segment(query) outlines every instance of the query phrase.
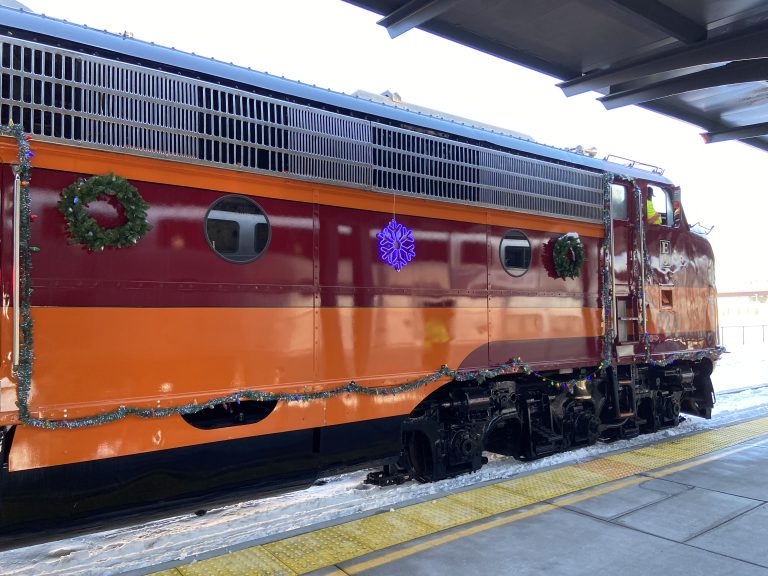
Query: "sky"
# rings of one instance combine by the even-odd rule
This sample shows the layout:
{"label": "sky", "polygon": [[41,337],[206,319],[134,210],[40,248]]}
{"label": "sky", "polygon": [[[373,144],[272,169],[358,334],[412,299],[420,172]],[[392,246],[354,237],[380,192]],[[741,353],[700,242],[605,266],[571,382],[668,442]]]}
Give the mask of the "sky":
{"label": "sky", "polygon": [[718,286],[721,291],[755,289],[768,290],[768,267],[762,265],[765,236],[763,230],[768,214],[767,186],[761,176],[768,171],[768,154],[737,142],[704,145],[700,128],[635,107],[606,111],[592,92],[567,99],[556,85],[558,80],[414,29],[393,40],[376,22],[382,17],[338,0],[231,0],[225,4],[191,2],[183,0],[137,0],[111,4],[98,0],[22,0],[31,11],[117,33],[131,32],[132,37],[349,94],[359,89],[377,93],[389,90],[398,93],[404,101],[527,134],[539,142],[563,148],[596,146],[599,158],[612,154],[665,168],[665,175],[682,188],[684,208],[689,221],[715,227],[709,237],[715,250]]}

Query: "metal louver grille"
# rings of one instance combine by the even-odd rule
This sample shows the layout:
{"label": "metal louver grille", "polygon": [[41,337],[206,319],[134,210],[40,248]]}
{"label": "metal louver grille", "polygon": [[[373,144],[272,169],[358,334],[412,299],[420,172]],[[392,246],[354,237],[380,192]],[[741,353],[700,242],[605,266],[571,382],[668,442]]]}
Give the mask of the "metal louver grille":
{"label": "metal louver grille", "polygon": [[441,200],[595,222],[602,221],[602,178],[598,173],[521,156],[303,106],[137,66],[11,38],[2,38],[0,49],[0,122],[15,121],[35,136],[54,141],[78,142],[90,146],[254,171]]}
{"label": "metal louver grille", "polygon": [[602,180],[600,174],[547,162],[386,126],[374,125],[374,185],[376,189],[404,192],[452,201],[595,222],[601,221],[602,209]]}

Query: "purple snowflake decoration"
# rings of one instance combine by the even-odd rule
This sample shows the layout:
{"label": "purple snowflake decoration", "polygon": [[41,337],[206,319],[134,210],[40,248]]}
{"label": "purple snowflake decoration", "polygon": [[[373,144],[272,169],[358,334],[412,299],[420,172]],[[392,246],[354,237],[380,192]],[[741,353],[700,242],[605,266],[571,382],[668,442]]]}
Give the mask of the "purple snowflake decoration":
{"label": "purple snowflake decoration", "polygon": [[393,218],[377,235],[379,242],[379,250],[381,259],[385,262],[393,267],[398,272],[415,257],[415,249],[414,244],[413,231],[406,228],[400,224]]}

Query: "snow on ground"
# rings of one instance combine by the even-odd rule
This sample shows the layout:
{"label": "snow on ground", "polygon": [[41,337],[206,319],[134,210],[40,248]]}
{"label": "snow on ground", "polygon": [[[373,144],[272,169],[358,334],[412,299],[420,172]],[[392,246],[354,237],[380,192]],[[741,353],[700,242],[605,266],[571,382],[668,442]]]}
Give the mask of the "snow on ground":
{"label": "snow on ground", "polygon": [[213,510],[204,516],[188,515],[151,522],[147,524],[61,540],[0,553],[0,575],[15,576],[68,574],[102,576],[136,570],[176,560],[192,560],[197,556],[216,550],[242,546],[246,543],[309,527],[321,523],[400,505],[405,502],[451,491],[482,482],[503,479],[554,465],[590,459],[610,451],[621,450],[685,433],[718,427],[732,422],[768,415],[768,344],[734,347],[720,362],[713,376],[718,402],[710,421],[690,417],[675,429],[607,445],[601,444],[552,456],[535,462],[522,463],[510,458],[493,457],[489,463],[476,473],[430,484],[407,483],[400,486],[377,488],[363,484],[367,470],[326,478],[324,483],[299,492],[241,503]]}

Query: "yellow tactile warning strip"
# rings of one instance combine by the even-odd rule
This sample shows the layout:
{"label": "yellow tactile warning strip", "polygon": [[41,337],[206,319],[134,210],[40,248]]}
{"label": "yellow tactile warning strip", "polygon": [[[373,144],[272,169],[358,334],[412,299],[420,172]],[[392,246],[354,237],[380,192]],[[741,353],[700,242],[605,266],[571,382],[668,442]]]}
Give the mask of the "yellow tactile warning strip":
{"label": "yellow tactile warning strip", "polygon": [[263,549],[296,574],[301,574],[367,554],[372,550],[355,537],[355,532],[349,530],[349,526],[341,525],[311,532],[264,545]]}
{"label": "yellow tactile warning strip", "polygon": [[260,547],[252,547],[224,557],[215,558],[216,562],[207,561],[194,563],[176,568],[177,572],[170,570],[163,572],[161,576],[176,576],[180,573],[184,576],[241,576],[245,574],[267,574],[283,576],[292,576],[296,573],[285,566]]}
{"label": "yellow tactile warning strip", "polygon": [[[371,561],[362,561],[345,569],[345,573],[356,573],[432,546],[555,508],[545,501],[602,485],[606,486],[581,494],[576,494],[556,504],[561,506],[645,481],[648,477],[630,478],[641,473],[660,476],[698,464],[682,462],[768,434],[768,417],[661,442],[657,444],[588,461],[536,473],[382,513],[361,519],[268,543],[156,573],[152,576],[238,576],[247,574],[296,576],[356,558],[448,529],[475,523],[467,528],[410,548],[406,551],[382,555]],[[496,517],[505,513],[514,513],[503,517]]]}

